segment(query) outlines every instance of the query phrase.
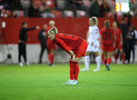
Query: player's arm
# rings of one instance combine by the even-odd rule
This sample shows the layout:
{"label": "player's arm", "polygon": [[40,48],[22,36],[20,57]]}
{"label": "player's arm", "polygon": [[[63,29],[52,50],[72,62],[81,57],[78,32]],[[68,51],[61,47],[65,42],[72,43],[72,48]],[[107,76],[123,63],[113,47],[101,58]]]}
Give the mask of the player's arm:
{"label": "player's arm", "polygon": [[39,25],[38,27],[37,25],[36,27],[28,28],[25,30],[28,31],[36,29],[40,29]]}
{"label": "player's arm", "polygon": [[71,60],[74,60],[75,56],[75,55],[71,49],[64,43],[64,41],[56,37],[56,40],[55,40],[60,46],[62,48],[67,52],[68,52],[71,57]]}
{"label": "player's arm", "polygon": [[56,36],[55,42],[56,40],[56,43],[60,45],[61,49],[62,48],[69,53],[70,49],[71,50],[64,42],[64,41],[57,37]]}
{"label": "player's arm", "polygon": [[114,48],[116,45],[116,36],[117,35],[113,34],[114,42]]}
{"label": "player's arm", "polygon": [[120,36],[121,45],[123,45],[123,37],[121,33]]}
{"label": "player's arm", "polygon": [[99,41],[100,45],[101,45],[103,37],[103,34],[101,29],[100,31],[100,40]]}
{"label": "player's arm", "polygon": [[103,35],[100,35],[100,42],[99,40],[100,44],[101,45],[103,37]]}

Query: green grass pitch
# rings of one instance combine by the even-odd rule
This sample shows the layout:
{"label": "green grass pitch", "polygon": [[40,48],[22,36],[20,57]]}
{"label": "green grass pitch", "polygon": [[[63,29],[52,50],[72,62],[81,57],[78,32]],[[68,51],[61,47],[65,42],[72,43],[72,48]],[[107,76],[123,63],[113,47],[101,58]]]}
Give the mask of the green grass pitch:
{"label": "green grass pitch", "polygon": [[[99,72],[92,72],[92,70],[96,68],[96,64],[90,64],[90,71],[88,72],[80,72],[79,75],[78,81],[78,85],[65,85],[61,83],[68,81],[69,77],[69,65],[67,64],[56,64],[56,66],[54,67],[50,67],[47,65],[34,65],[21,67],[18,65],[1,65],[0,68],[0,100],[137,100],[137,65],[119,65],[111,64],[110,66],[111,70],[107,72],[104,66],[105,65],[101,65],[101,71]],[[80,68],[80,69],[84,67],[84,64],[79,64]]]}

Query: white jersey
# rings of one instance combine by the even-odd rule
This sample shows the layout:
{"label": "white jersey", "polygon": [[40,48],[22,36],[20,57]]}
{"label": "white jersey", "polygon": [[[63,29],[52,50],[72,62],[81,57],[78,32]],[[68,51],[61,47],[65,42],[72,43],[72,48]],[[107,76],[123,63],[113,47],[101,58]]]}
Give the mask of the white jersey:
{"label": "white jersey", "polygon": [[99,28],[95,25],[93,26],[89,26],[89,35],[88,40],[87,40],[90,45],[91,43],[96,41],[97,39],[97,42],[100,36],[99,33]]}

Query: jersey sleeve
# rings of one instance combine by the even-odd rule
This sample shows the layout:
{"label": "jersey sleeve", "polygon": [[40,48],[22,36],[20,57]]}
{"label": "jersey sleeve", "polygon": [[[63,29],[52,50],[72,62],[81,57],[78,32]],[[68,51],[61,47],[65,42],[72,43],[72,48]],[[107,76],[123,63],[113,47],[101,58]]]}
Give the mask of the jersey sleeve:
{"label": "jersey sleeve", "polygon": [[66,51],[69,52],[71,50],[64,42],[64,41],[57,37],[56,36],[55,41],[57,44],[58,45],[60,45],[58,46],[62,48]]}
{"label": "jersey sleeve", "polygon": [[28,31],[36,29],[36,27],[31,27],[33,28],[27,28],[26,31]]}

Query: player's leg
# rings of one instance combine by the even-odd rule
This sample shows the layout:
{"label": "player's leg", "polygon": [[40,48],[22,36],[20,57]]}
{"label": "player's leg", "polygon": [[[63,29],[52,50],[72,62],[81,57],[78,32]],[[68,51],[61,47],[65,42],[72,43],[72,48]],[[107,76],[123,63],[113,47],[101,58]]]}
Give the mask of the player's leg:
{"label": "player's leg", "polygon": [[130,60],[131,52],[132,48],[131,45],[129,45],[130,49],[129,47],[128,54],[128,64],[130,64]]}
{"label": "player's leg", "polygon": [[51,52],[50,54],[51,50],[48,49],[48,61],[50,66],[51,62]]}
{"label": "player's leg", "polygon": [[75,53],[76,57],[75,57],[73,62],[74,66],[74,81],[73,83],[74,85],[79,83],[77,81],[79,72],[79,67],[78,63],[81,59],[84,55],[85,56],[86,51],[87,47],[87,42],[85,41],[83,41],[81,45],[81,46],[78,47]]}
{"label": "player's leg", "polygon": [[74,69],[74,79],[73,84],[75,84],[73,85],[78,84],[78,80],[77,82],[79,71],[79,67],[78,63],[81,59],[83,57],[79,57],[75,58],[75,59],[73,63]]}
{"label": "player's leg", "polygon": [[134,43],[132,47],[132,51],[133,59],[132,64],[134,64],[135,60],[135,47]]}
{"label": "player's leg", "polygon": [[23,66],[23,63],[21,62],[22,50],[22,44],[20,42],[18,45],[18,50],[19,54],[18,57],[19,65],[22,66]]}
{"label": "player's leg", "polygon": [[107,67],[106,68],[107,61],[107,52],[105,51],[103,51],[104,57],[104,62],[106,69]]}
{"label": "player's leg", "polygon": [[107,65],[106,63],[107,70],[110,70],[109,66],[111,62],[111,60],[112,52],[108,51],[110,52],[107,52]]}
{"label": "player's leg", "polygon": [[43,63],[42,62],[42,58],[44,51],[46,47],[45,48],[44,44],[41,43],[41,50],[39,58],[39,64]]}
{"label": "player's leg", "polygon": [[114,50],[114,54],[115,64],[117,64],[117,59],[116,48]]}
{"label": "player's leg", "polygon": [[74,62],[70,60],[69,59],[70,72],[70,77],[69,81],[68,81],[62,84],[71,84],[69,85],[73,84],[74,78]]}
{"label": "player's leg", "polygon": [[104,54],[102,50],[101,59],[101,64],[104,64]]}
{"label": "player's leg", "polygon": [[122,47],[121,49],[119,49],[121,56],[123,63],[125,63],[125,56],[123,52],[123,51]]}
{"label": "player's leg", "polygon": [[93,69],[94,73],[96,71],[100,71],[100,59],[99,52],[95,52],[95,54],[94,52],[95,56],[97,67],[94,71]]}
{"label": "player's leg", "polygon": [[89,57],[90,51],[86,51],[85,58],[85,68],[84,68],[79,71],[89,71],[89,67],[90,59]]}
{"label": "player's leg", "polygon": [[70,72],[70,80],[65,83],[62,84],[65,84],[74,85],[78,84],[78,80],[77,82],[79,71],[79,67],[78,63],[81,59],[83,57],[78,57],[73,60],[75,61],[69,60]]}
{"label": "player's leg", "polygon": [[50,63],[51,61],[50,66],[54,66],[53,61],[54,63],[54,57],[55,49],[52,49],[50,52]]}
{"label": "player's leg", "polygon": [[89,44],[86,50],[85,59],[85,68],[81,69],[81,71],[89,71],[89,66],[90,60],[89,56],[91,51],[92,51],[92,47],[94,47]]}
{"label": "player's leg", "polygon": [[97,67],[95,70],[92,71],[100,71],[100,62],[99,49],[99,41],[95,41],[93,45],[93,49],[95,56]]}
{"label": "player's leg", "polygon": [[26,53],[27,55],[26,50],[26,44],[22,45],[24,46],[23,49],[23,57],[25,62],[27,66],[29,66],[29,62],[27,60]]}

